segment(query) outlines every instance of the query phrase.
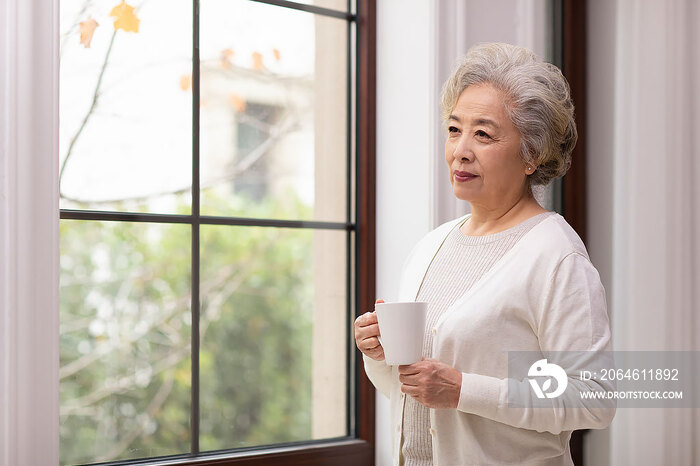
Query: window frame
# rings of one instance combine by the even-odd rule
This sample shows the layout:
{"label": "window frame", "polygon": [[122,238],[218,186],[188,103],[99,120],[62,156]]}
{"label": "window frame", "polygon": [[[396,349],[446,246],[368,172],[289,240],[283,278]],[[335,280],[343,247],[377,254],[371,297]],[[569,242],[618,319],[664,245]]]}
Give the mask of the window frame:
{"label": "window frame", "polygon": [[[587,216],[587,146],[586,142],[587,94],[587,20],[588,0],[562,0],[561,9],[561,18],[562,30],[555,42],[562,46],[562,72],[569,83],[572,99],[575,105],[576,121],[578,136],[577,143],[572,153],[572,164],[566,175],[562,179],[562,189],[561,193],[563,212],[563,216],[586,244]],[[585,454],[584,446],[586,435],[590,429],[573,431],[570,440],[570,451],[575,465],[584,464]]]}
{"label": "window frame", "polygon": [[[60,209],[60,219],[84,220],[127,221],[188,224],[192,226],[192,283],[199,283],[199,225],[239,225],[330,229],[347,231],[349,245],[355,232],[354,251],[348,246],[349,261],[354,253],[354,264],[348,264],[348,272],[355,284],[355,296],[348,296],[348,310],[354,317],[358,316],[373,305],[375,292],[375,133],[376,79],[376,0],[357,0],[356,13],[344,12],[282,0],[249,0],[256,2],[344,19],[349,22],[348,35],[352,38],[352,23],[355,23],[355,57],[351,57],[352,43],[348,43],[348,59],[355,62],[355,89],[348,88],[348,104],[355,95],[354,121],[348,121],[348,129],[355,124],[355,140],[351,140],[352,132],[348,132],[348,179],[355,177],[355,199],[347,199],[355,203],[355,224],[349,212],[346,223],[315,221],[255,219],[204,216],[200,214],[198,105],[199,99],[199,47],[193,47],[193,79],[192,94],[194,117],[193,125],[192,210],[190,215],[148,214],[125,212],[103,212],[67,209]],[[131,460],[120,460],[103,464],[204,465],[295,465],[368,465],[374,463],[375,399],[374,387],[364,373],[362,361],[358,351],[348,352],[348,393],[355,396],[347,401],[353,412],[348,412],[350,428],[354,419],[354,430],[350,430],[347,437],[319,440],[283,445],[271,445],[227,451],[199,452],[199,435],[193,435],[192,448],[196,453]],[[199,286],[192,286],[192,355],[199,354]],[[191,430],[199,432],[199,383],[193,383]],[[199,0],[193,2],[193,43],[198,44]],[[199,358],[192,356],[192,372],[198,374]],[[349,343],[353,341],[352,326],[348,324],[347,335]]]}
{"label": "window frame", "polygon": [[587,19],[588,0],[563,0],[562,9],[562,31],[558,41],[562,47],[562,71],[569,83],[572,97],[575,106],[578,140],[572,154],[572,165],[563,179],[562,201],[564,216],[585,243],[587,223],[586,206],[587,185],[586,169],[587,165],[586,158],[586,106],[587,100],[586,87]]}

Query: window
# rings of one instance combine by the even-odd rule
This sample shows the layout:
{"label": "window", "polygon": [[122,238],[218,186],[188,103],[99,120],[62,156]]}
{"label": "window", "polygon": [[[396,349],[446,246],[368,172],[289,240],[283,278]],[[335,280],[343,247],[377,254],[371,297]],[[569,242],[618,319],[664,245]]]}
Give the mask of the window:
{"label": "window", "polygon": [[60,464],[170,460],[208,464],[320,461],[336,458],[338,464],[361,464],[372,460],[373,392],[360,370],[351,333],[353,317],[374,302],[373,202],[374,6],[372,1],[134,0],[63,0],[61,4],[60,223]]}

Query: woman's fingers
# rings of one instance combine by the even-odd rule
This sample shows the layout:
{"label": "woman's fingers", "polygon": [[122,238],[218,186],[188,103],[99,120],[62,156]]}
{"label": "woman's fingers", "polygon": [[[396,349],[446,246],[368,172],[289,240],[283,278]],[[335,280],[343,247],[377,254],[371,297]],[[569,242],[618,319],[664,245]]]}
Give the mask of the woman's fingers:
{"label": "woman's fingers", "polygon": [[[377,360],[384,360],[384,351],[378,338],[380,335],[377,318],[375,312],[367,312],[356,318],[354,325],[354,329],[356,345],[361,352],[371,358]],[[383,303],[383,299],[377,299],[375,303]]]}
{"label": "woman's fingers", "polygon": [[424,358],[416,363],[408,365],[399,365],[398,369],[399,375],[412,375],[420,373],[422,368],[421,362],[425,360]]}
{"label": "woman's fingers", "polygon": [[400,388],[401,392],[402,392],[410,396],[415,397],[419,395],[420,391],[417,386],[408,385],[406,384],[402,384]]}
{"label": "woman's fingers", "polygon": [[380,343],[377,337],[371,337],[371,338],[367,338],[361,341],[361,345],[364,349],[369,350],[371,350],[376,348],[380,346]]}
{"label": "woman's fingers", "polygon": [[361,351],[367,349],[374,348],[381,345],[378,339],[379,335],[379,331],[377,323],[372,325],[363,327],[356,327],[355,332],[355,336],[356,344]]}
{"label": "woman's fingers", "polygon": [[368,326],[377,323],[377,318],[375,312],[368,312],[357,317],[354,324],[355,328]]}
{"label": "woman's fingers", "polygon": [[421,376],[425,369],[429,368],[426,363],[427,360],[424,358],[419,361],[413,364],[407,365],[400,365],[398,368],[399,377],[399,381],[404,384],[415,386],[420,385],[420,380]]}
{"label": "woman's fingers", "polygon": [[373,359],[378,360],[384,360],[384,349],[376,338],[371,339],[367,339],[357,343],[358,349],[364,354]]}
{"label": "woman's fingers", "polygon": [[366,326],[379,323],[375,312],[368,312],[364,314],[363,314],[362,318],[360,321],[360,326]]}
{"label": "woman's fingers", "polygon": [[362,340],[368,338],[380,336],[379,328],[377,324],[372,324],[372,325],[361,327],[356,330],[356,337]]}
{"label": "woman's fingers", "polygon": [[369,357],[376,360],[384,360],[385,356],[384,357],[384,352],[383,347],[379,346],[375,348],[370,350],[363,351],[363,353],[367,355]]}
{"label": "woman's fingers", "polygon": [[[457,408],[459,401],[463,374],[453,367],[434,359],[424,359],[412,365],[399,366],[399,380],[401,384],[401,391],[409,395],[428,408]],[[412,373],[418,368],[419,373]]]}
{"label": "woman's fingers", "polygon": [[360,341],[371,337],[380,336],[378,324],[374,313],[366,313],[356,319],[354,327],[355,327],[355,336],[356,340]]}
{"label": "woman's fingers", "polygon": [[406,385],[415,386],[419,385],[419,374],[399,374],[399,380],[401,383]]}

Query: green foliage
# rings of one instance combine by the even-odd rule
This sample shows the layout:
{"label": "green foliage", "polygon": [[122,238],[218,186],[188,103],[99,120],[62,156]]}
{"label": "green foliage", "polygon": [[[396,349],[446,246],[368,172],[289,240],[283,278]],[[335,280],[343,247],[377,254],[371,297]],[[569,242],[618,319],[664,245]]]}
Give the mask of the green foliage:
{"label": "green foliage", "polygon": [[[191,334],[190,315],[191,227],[187,225],[63,220],[61,224],[61,464],[68,464],[186,453],[190,447],[191,366],[190,353]],[[200,363],[200,443],[202,451],[307,439],[311,437],[311,311],[313,303],[312,231],[255,227],[205,226],[201,228],[200,266],[201,338]],[[218,209],[227,215],[281,218],[280,207],[266,201],[255,205],[242,201],[246,212],[223,205]],[[294,199],[284,207],[284,216],[307,217],[309,208]]]}

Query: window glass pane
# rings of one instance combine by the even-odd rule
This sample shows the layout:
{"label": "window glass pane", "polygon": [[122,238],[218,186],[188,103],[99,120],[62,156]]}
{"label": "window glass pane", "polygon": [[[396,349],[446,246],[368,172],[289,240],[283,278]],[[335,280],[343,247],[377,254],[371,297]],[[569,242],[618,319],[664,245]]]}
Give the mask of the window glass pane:
{"label": "window glass pane", "polygon": [[347,379],[346,374],[348,351],[346,297],[346,243],[348,235],[345,231],[313,230],[258,227],[203,226],[201,252],[201,389],[200,447],[203,451],[335,437],[347,435]]}
{"label": "window glass pane", "polygon": [[192,59],[192,2],[188,0],[128,0],[125,4],[120,1],[61,0],[60,131],[61,207],[100,210],[148,211],[162,213],[189,212],[191,203],[192,115],[191,81]]}
{"label": "window glass pane", "polygon": [[294,218],[344,222],[347,216],[348,90],[347,47],[348,25],[345,20],[243,0],[201,0],[201,161],[202,213],[206,215],[228,215],[234,208],[250,218],[274,203],[278,208],[278,218]]}
{"label": "window glass pane", "polygon": [[187,225],[166,225],[139,223],[63,220],[60,224],[60,464],[88,463],[184,453],[190,451],[190,393],[191,387],[190,326],[190,261],[191,227]]}

